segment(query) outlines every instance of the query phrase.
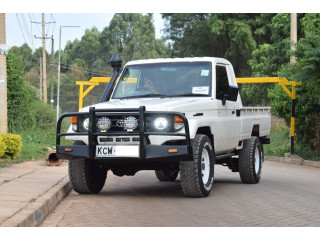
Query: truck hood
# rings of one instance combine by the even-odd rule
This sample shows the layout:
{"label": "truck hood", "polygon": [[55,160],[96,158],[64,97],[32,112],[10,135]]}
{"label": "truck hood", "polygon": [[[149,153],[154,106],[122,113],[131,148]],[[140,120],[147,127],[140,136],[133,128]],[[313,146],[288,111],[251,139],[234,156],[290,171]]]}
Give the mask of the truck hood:
{"label": "truck hood", "polygon": [[[145,106],[147,111],[185,111],[192,110],[193,106],[200,110],[206,110],[208,104],[202,104],[205,102],[207,103],[210,97],[197,97],[199,98],[191,97],[180,97],[178,98],[148,98],[126,99],[112,99],[108,102],[99,103],[92,106],[97,109],[101,109],[130,108],[138,108],[141,106]],[[82,112],[88,112],[90,107],[86,107],[80,110]]]}

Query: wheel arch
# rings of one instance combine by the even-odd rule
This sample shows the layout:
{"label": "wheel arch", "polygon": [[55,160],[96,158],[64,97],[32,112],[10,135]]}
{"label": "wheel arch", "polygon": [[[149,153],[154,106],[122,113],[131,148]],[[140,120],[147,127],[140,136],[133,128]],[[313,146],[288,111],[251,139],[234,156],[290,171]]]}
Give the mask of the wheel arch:
{"label": "wheel arch", "polygon": [[252,128],[251,136],[261,137],[260,136],[260,125],[258,124],[254,124]]}
{"label": "wheel arch", "polygon": [[214,136],[211,131],[211,128],[209,126],[205,126],[203,127],[199,127],[197,130],[196,134],[202,134],[208,136],[213,146],[214,144]]}

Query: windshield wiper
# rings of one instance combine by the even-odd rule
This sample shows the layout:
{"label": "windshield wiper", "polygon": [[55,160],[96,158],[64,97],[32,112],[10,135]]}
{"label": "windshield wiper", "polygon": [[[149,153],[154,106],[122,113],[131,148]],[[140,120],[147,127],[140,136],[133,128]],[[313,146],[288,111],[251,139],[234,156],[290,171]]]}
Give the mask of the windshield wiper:
{"label": "windshield wiper", "polygon": [[123,97],[118,99],[125,99],[136,98],[151,97],[167,97],[167,95],[161,94],[154,93],[150,94],[138,95]]}
{"label": "windshield wiper", "polygon": [[209,96],[206,94],[200,94],[190,93],[186,93],[188,94],[184,94],[172,95],[167,95],[167,97],[177,97],[192,96]]}

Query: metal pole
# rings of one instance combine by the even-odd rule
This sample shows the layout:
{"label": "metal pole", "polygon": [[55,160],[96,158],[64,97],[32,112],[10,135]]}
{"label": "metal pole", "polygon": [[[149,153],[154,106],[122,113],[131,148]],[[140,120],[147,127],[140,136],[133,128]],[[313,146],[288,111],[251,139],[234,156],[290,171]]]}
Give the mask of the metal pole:
{"label": "metal pole", "polygon": [[60,59],[61,43],[61,34],[62,26],[60,26],[59,41],[59,53],[58,68],[58,79],[57,94],[57,115],[56,113],[57,120],[58,122],[59,116],[59,103],[60,93],[59,95],[60,91]]}
{"label": "metal pole", "polygon": [[62,28],[65,27],[81,27],[79,26],[60,26],[59,43],[59,52],[58,69],[58,79],[57,96],[57,111],[56,118],[57,116],[57,121],[58,123],[59,115],[59,106],[60,90],[60,63],[61,59],[60,61],[61,55],[60,53],[61,49],[61,36]]}
{"label": "metal pole", "polygon": [[290,154],[294,154],[294,143],[295,127],[295,108],[296,98],[295,100],[296,92],[296,87],[294,84],[292,87],[292,94],[293,96],[292,101],[291,118],[291,123],[290,140]]}
{"label": "metal pole", "polygon": [[45,16],[43,12],[42,15],[42,32],[43,50],[43,61],[42,65],[43,71],[42,70],[43,82],[43,97],[44,103],[47,103],[47,84],[46,67],[46,55],[45,38]]}
{"label": "metal pole", "polygon": [[52,50],[51,48],[52,60],[50,69],[51,71],[51,89],[50,98],[50,102],[53,106],[54,102],[53,97],[53,72],[54,56],[54,40],[52,37]]}
{"label": "metal pole", "polygon": [[[4,54],[0,54],[0,133],[7,133],[8,131],[7,107],[7,76],[6,59],[6,55]],[[0,44],[6,44],[6,38],[5,19],[5,13],[0,13]]]}

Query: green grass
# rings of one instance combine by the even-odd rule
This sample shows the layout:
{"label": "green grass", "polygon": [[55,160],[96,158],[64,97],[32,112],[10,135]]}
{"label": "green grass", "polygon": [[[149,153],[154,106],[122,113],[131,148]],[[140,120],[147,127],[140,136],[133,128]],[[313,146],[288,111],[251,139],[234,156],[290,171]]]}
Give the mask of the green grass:
{"label": "green grass", "polygon": [[[44,160],[47,153],[48,152],[47,147],[51,147],[54,151],[56,147],[56,128],[48,129],[44,130],[39,128],[29,128],[31,129],[26,129],[22,131],[14,132],[14,134],[19,134],[22,138],[22,149],[20,154],[17,158],[13,160],[7,159],[0,159],[0,167],[7,166],[14,163],[20,163],[29,160]],[[62,131],[66,132],[69,126],[69,123],[66,119],[63,123]],[[61,144],[69,145],[73,143],[70,141],[64,140],[64,136],[61,140]]]}
{"label": "green grass", "polygon": [[[20,133],[23,142],[21,154],[17,158],[17,160],[38,160],[45,159],[46,154],[48,151],[47,147],[51,147],[54,151],[56,148],[56,128],[52,129],[44,130],[37,128],[34,129],[26,130]],[[69,121],[63,121],[62,132],[66,132],[69,126]],[[61,139],[61,144],[68,145],[73,142],[64,140],[64,136]]]}
{"label": "green grass", "polygon": [[[284,128],[280,127],[279,128],[271,130],[270,135],[270,139],[271,143],[267,145],[264,145],[264,154],[267,156],[273,156],[284,157],[284,154],[290,152],[290,129],[287,127]],[[311,146],[299,144],[296,143],[294,148],[295,152],[295,154],[303,158],[304,159],[309,160],[320,161],[320,156],[316,152],[311,150],[310,147]]]}
{"label": "green grass", "polygon": [[279,128],[271,130],[270,135],[270,141],[271,143],[267,145],[264,145],[264,154],[267,156],[273,156],[284,157],[284,154],[290,151],[290,147],[289,143],[290,137],[290,129],[286,127],[285,128],[281,127],[279,127]]}

